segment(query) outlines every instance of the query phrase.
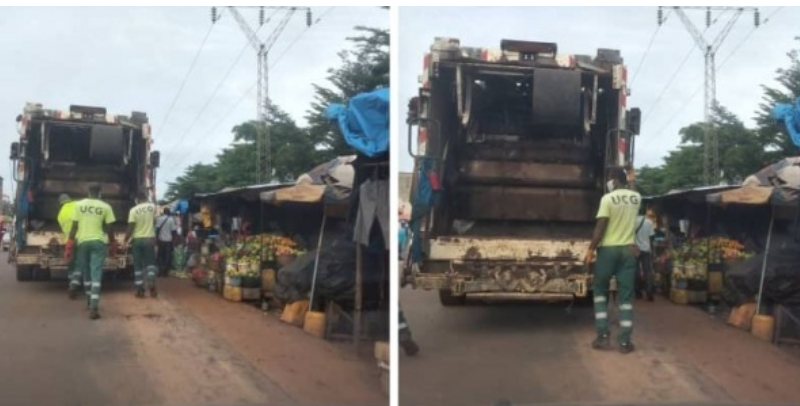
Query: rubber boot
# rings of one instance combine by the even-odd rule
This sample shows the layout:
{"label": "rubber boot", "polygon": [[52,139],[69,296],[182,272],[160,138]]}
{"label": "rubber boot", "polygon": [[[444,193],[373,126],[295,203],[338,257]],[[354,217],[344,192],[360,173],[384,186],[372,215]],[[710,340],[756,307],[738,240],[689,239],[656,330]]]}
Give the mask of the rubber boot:
{"label": "rubber boot", "polygon": [[624,342],[626,343],[621,343],[619,346],[619,352],[623,354],[627,354],[632,352],[636,349],[635,348],[634,344],[631,342]]}
{"label": "rubber boot", "polygon": [[411,336],[410,332],[407,328],[400,330],[399,339],[400,344],[407,356],[415,356],[419,351],[419,347],[413,340]]}
{"label": "rubber boot", "polygon": [[92,320],[96,320],[100,318],[100,315],[98,310],[96,309],[91,309],[90,312],[89,318]]}
{"label": "rubber boot", "polygon": [[608,333],[602,333],[604,334],[599,334],[592,343],[592,348],[600,350],[601,349],[606,349],[610,347],[610,334]]}

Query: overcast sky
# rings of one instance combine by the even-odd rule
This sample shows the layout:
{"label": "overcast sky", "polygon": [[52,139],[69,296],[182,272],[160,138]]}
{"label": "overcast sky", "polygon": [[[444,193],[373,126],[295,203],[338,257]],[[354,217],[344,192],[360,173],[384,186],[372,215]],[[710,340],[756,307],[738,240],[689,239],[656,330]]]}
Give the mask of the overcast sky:
{"label": "overcast sky", "polygon": [[[501,39],[512,39],[556,42],[560,53],[595,55],[597,48],[619,49],[629,69],[628,76],[632,93],[628,101],[628,107],[640,107],[643,113],[642,134],[636,141],[636,166],[660,164],[663,156],[679,142],[678,129],[703,118],[703,56],[677,15],[671,14],[656,35],[651,49],[640,68],[639,64],[657,27],[657,7],[520,7],[441,8],[401,7],[398,30],[400,53],[400,104],[404,115],[406,102],[418,92],[423,56],[429,49],[435,37],[459,37],[463,46],[499,48]],[[742,14],[718,52],[717,60],[718,66],[731,55],[717,73],[717,100],[750,125],[762,96],[761,84],[774,84],[775,69],[789,66],[786,51],[799,44],[793,38],[799,35],[800,7],[764,7],[760,10],[762,22],[771,15],[770,20],[753,32],[754,22],[752,11]],[[407,152],[406,128],[402,120],[396,120],[400,133],[400,167],[402,171],[411,171],[413,163]],[[712,41],[720,29],[734,13],[726,11],[705,34]],[[705,12],[686,11],[695,23],[704,29]],[[669,87],[667,83],[691,49],[692,53]]]}
{"label": "overcast sky", "polygon": [[[27,102],[40,102],[47,108],[67,109],[70,104],[104,106],[111,113],[128,115],[132,110],[148,112],[153,129],[156,149],[162,151],[162,169],[158,176],[159,197],[166,191],[165,183],[181,173],[186,166],[198,161],[212,162],[215,154],[232,141],[231,128],[238,123],[255,117],[256,55],[249,47],[214,98],[209,98],[248,42],[238,26],[226,10],[213,28],[181,95],[165,123],[165,115],[211,23],[209,7],[19,8],[3,7],[0,17],[0,90],[0,143],[7,158],[10,143],[17,139],[14,120]],[[312,83],[324,83],[328,68],[339,66],[338,52],[351,45],[345,38],[354,34],[355,25],[389,28],[390,12],[373,7],[312,7],[314,18],[322,17],[319,23],[306,31],[305,13],[297,12],[270,52],[270,94],[273,101],[301,123],[313,96]],[[0,175],[6,180],[4,194],[11,191],[10,164],[0,165]],[[258,32],[261,40],[267,39],[282,13]],[[241,9],[242,14],[255,26],[258,20],[257,9]],[[192,127],[193,122],[208,101],[208,107]]]}

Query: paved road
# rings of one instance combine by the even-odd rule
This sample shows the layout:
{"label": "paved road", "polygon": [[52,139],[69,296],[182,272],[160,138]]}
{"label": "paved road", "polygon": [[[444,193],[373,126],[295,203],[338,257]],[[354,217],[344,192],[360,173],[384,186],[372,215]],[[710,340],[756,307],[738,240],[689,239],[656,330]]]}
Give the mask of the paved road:
{"label": "paved road", "polygon": [[503,399],[518,404],[601,402],[643,402],[647,404],[674,402],[747,402],[800,404],[800,357],[754,338],[695,308],[674,305],[661,299],[655,303],[636,302],[635,339],[638,351],[627,355],[593,351],[589,345],[594,336],[591,308],[576,308],[569,316],[562,307],[512,305],[442,308],[435,292],[414,291],[409,288],[401,290],[401,304],[422,351],[415,359],[400,355],[400,404],[411,406],[486,406]]}
{"label": "paved road", "polygon": [[346,349],[312,337],[301,330],[281,323],[272,315],[265,315],[257,308],[227,301],[191,286],[188,280],[162,279],[159,299],[134,299],[130,282],[107,283],[101,299],[102,320],[90,321],[82,300],[68,301],[64,283],[17,283],[3,253],[0,258],[0,383],[1,404],[25,406],[212,405],[280,404],[284,405],[329,404],[378,405],[388,403],[380,388],[379,372],[372,363]]}

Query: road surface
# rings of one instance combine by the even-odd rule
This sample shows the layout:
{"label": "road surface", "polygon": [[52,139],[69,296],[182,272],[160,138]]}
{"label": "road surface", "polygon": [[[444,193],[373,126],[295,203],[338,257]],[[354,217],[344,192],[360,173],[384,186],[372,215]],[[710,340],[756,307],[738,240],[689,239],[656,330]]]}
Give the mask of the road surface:
{"label": "road surface", "polygon": [[594,336],[591,308],[575,308],[568,316],[564,306],[499,305],[452,308],[440,307],[437,293],[401,289],[401,304],[421,351],[416,358],[400,356],[400,405],[407,406],[487,406],[504,399],[517,404],[599,402],[641,402],[648,404],[679,402],[742,402],[800,404],[800,358],[796,354],[761,341],[696,308],[674,305],[660,298],[654,303],[636,301],[634,339],[638,351],[627,355],[592,350],[589,345]]}
{"label": "road surface", "polygon": [[230,302],[195,287],[188,280],[160,279],[161,295],[156,299],[135,299],[130,281],[106,284],[101,299],[101,320],[90,321],[83,300],[68,301],[64,282],[38,282],[18,283],[4,253],[0,257],[0,349],[0,392],[3,405],[104,406],[253,405],[257,404],[286,405],[386,405],[388,401],[381,392],[379,372],[372,360],[355,354],[350,346],[338,346],[312,337],[300,329],[283,324],[272,314],[265,314],[255,307]]}

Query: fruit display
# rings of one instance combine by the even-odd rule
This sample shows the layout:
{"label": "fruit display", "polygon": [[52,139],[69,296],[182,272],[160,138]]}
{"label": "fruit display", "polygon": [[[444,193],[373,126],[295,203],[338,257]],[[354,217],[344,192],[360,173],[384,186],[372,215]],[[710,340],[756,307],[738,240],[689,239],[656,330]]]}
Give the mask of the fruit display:
{"label": "fruit display", "polygon": [[748,258],[752,255],[746,252],[743,245],[735,240],[723,237],[712,237],[692,240],[677,248],[673,249],[672,254],[672,258],[675,263],[682,264],[697,264],[720,263],[724,260],[728,260]]}
{"label": "fruit display", "polygon": [[671,255],[673,263],[672,280],[704,281],[708,278],[708,264],[719,264],[725,261],[747,258],[753,255],[744,251],[744,246],[736,240],[723,237],[712,237],[692,240],[672,250]]}
{"label": "fruit display", "polygon": [[244,241],[239,241],[230,246],[222,248],[220,252],[222,257],[226,262],[226,276],[249,278],[260,278],[261,261],[273,262],[278,256],[287,255],[299,255],[303,252],[298,250],[296,242],[290,238],[268,234],[247,237]]}

